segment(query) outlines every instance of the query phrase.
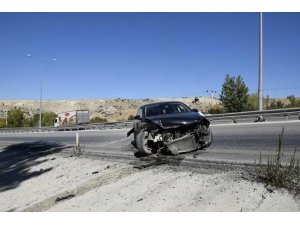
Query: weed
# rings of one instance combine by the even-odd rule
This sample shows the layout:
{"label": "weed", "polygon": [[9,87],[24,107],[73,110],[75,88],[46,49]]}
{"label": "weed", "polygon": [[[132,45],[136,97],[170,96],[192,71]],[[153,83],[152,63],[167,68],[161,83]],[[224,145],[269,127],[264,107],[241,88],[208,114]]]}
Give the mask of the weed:
{"label": "weed", "polygon": [[73,148],[73,154],[78,157],[82,155],[83,154],[83,150],[85,147],[86,146],[79,145],[74,147]]}
{"label": "weed", "polygon": [[74,148],[73,147],[73,151],[74,155],[78,157],[83,154],[82,150],[86,147],[84,145],[83,147],[80,143],[79,136],[79,132],[77,132],[76,135],[76,144]]}
{"label": "weed", "polygon": [[276,157],[269,157],[266,165],[262,164],[261,153],[259,159],[259,163],[255,165],[255,171],[254,169],[255,176],[258,180],[266,184],[275,188],[284,188],[299,196],[300,194],[300,170],[299,159],[296,158],[296,151],[297,151],[296,147],[290,160],[286,165],[282,165],[281,159],[283,154],[282,147],[283,141],[284,129],[283,127],[280,136],[279,134],[278,151]]}

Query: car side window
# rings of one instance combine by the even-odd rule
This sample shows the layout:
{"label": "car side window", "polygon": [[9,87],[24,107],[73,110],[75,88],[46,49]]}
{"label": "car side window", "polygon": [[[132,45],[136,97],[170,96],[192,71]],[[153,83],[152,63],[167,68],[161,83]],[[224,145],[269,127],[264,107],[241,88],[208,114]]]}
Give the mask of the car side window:
{"label": "car side window", "polygon": [[139,108],[136,115],[140,116],[141,118],[142,116],[142,108]]}
{"label": "car side window", "polygon": [[189,112],[189,110],[187,108],[180,104],[179,106],[178,104],[178,107],[180,111],[180,112],[184,113],[185,112]]}

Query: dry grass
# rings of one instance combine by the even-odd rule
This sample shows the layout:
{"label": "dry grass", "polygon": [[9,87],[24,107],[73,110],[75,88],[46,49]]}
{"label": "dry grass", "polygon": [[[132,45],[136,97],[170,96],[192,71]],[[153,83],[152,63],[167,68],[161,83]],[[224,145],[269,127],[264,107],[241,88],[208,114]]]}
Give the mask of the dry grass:
{"label": "dry grass", "polygon": [[259,181],[264,183],[269,186],[276,188],[284,188],[288,190],[294,194],[300,197],[300,170],[299,159],[296,158],[296,147],[293,154],[291,157],[290,162],[283,166],[281,162],[282,152],[283,136],[284,132],[284,128],[279,136],[278,149],[276,157],[269,157],[266,165],[262,163],[261,156],[260,154],[259,163],[255,167],[255,176]]}

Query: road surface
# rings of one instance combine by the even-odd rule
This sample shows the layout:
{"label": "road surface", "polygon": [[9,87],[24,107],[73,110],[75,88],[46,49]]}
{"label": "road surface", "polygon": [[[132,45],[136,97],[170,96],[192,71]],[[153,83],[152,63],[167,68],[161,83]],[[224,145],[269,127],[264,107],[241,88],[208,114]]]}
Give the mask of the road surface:
{"label": "road surface", "polygon": [[[283,148],[285,160],[288,160],[296,148],[300,149],[300,121],[286,121],[282,122],[257,123],[241,124],[233,124],[213,125],[211,126],[214,137],[213,144],[205,151],[200,151],[186,154],[187,157],[192,157],[202,159],[235,162],[253,162],[258,159],[261,153],[263,159],[267,159],[268,156],[275,155],[278,148],[278,137],[284,126],[284,139]],[[128,129],[113,129],[109,130],[79,131],[80,143],[84,147],[85,151],[113,153],[133,154],[136,150],[130,143],[132,140],[132,136],[128,138],[126,136]],[[75,146],[75,132],[70,131],[64,132],[25,133],[17,134],[0,134],[0,149],[22,143],[35,142],[51,142],[61,144],[67,146]],[[298,150],[297,157],[300,155]]]}

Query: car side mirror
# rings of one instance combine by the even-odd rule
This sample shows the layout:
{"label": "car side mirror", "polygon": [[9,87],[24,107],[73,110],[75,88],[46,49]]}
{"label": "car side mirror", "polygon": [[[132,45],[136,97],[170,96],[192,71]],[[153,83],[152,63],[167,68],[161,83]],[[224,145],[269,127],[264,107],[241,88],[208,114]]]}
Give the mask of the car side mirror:
{"label": "car side mirror", "polygon": [[133,117],[133,119],[138,120],[141,118],[140,115],[137,115]]}
{"label": "car side mirror", "polygon": [[192,112],[198,112],[198,110],[196,109],[192,109]]}

